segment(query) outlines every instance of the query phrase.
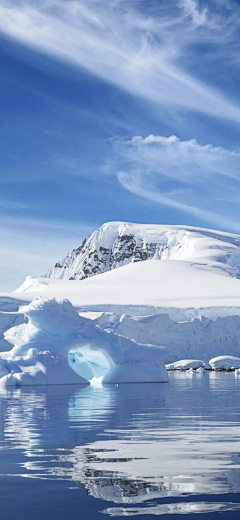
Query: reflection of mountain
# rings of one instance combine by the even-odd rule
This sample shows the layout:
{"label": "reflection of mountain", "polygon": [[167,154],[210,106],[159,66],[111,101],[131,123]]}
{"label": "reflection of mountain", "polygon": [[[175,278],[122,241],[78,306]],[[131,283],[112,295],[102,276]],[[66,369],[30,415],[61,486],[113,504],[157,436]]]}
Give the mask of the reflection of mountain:
{"label": "reflection of mountain", "polygon": [[110,515],[112,517],[127,516],[146,515],[158,515],[156,516],[164,515],[177,514],[204,513],[225,512],[236,511],[240,509],[240,504],[238,503],[198,502],[185,502],[166,504],[158,504],[148,505],[148,507],[118,507],[108,508],[102,511],[102,513]]}
{"label": "reflection of mountain", "polygon": [[158,486],[143,480],[135,481],[123,476],[119,473],[104,472],[98,471],[94,471],[92,472],[86,472],[85,479],[85,483],[76,481],[78,485],[96,498],[99,498],[106,501],[111,501],[118,503],[133,504],[143,502],[147,500],[163,497],[169,494],[169,487],[174,487],[166,483]]}
{"label": "reflection of mountain", "polygon": [[[73,456],[65,458],[65,456],[60,457],[60,460],[65,463],[71,461],[73,463],[74,473],[72,476],[73,480],[83,489],[96,498],[117,503],[130,504],[144,502],[147,500],[170,496],[174,496],[183,493],[190,493],[194,491],[194,487],[186,482],[181,484],[168,480],[164,481],[164,476],[161,483],[159,478],[154,484],[154,478],[145,478],[138,475],[133,477],[125,473],[125,465],[130,466],[136,461],[141,461],[145,460],[136,457],[130,458],[116,457],[117,453],[112,450],[112,457],[104,456],[109,454],[109,450],[100,449],[92,450],[88,448],[76,448]],[[104,460],[104,465],[109,464],[109,470],[102,469],[102,464]],[[118,471],[111,471],[111,464],[118,467]],[[145,463],[151,466],[151,461],[146,456]],[[101,453],[104,458],[96,456]],[[131,453],[134,454],[134,448]]]}
{"label": "reflection of mountain", "polygon": [[[216,494],[239,493],[240,479],[240,428],[238,410],[240,382],[231,374],[213,374],[192,378],[185,374],[171,375],[170,385],[136,385],[108,386],[101,388],[51,387],[45,391],[17,390],[12,394],[8,392],[2,396],[1,402],[3,418],[0,445],[10,449],[20,448],[22,457],[18,466],[22,474],[28,477],[70,481],[93,497],[113,503],[106,512],[113,516],[134,514],[129,508],[141,514],[205,512],[204,506],[196,505],[196,495],[205,494],[211,503],[217,501],[217,506],[210,505],[206,512],[225,507],[216,500]],[[166,505],[158,503],[164,498],[170,504]],[[172,497],[182,497],[174,505]]]}
{"label": "reflection of mountain", "polygon": [[136,441],[134,437],[134,430],[128,432],[128,438],[124,440],[109,440],[96,442],[86,447],[77,447],[68,455],[60,455],[58,468],[53,470],[55,475],[71,479],[93,496],[106,501],[112,501],[119,504],[133,504],[143,502],[150,499],[187,495],[214,494],[233,492],[238,492],[240,481],[239,464],[234,463],[237,448],[236,443],[236,429],[231,427],[210,430],[206,423],[200,432],[189,430],[183,427],[181,431],[176,430],[152,432],[152,439],[144,440],[144,431],[140,442],[140,435]]}

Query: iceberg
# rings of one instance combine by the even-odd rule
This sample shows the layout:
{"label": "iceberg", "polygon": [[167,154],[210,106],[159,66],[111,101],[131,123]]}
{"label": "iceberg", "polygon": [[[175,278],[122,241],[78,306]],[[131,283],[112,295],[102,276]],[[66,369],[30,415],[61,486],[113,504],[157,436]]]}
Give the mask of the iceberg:
{"label": "iceberg", "polygon": [[214,369],[217,370],[230,370],[239,369],[240,367],[240,358],[226,355],[227,356],[220,356],[213,358],[209,361],[210,366]]}
{"label": "iceberg", "polygon": [[212,368],[208,364],[201,360],[189,359],[183,359],[185,360],[180,360],[173,363],[167,364],[166,367],[167,370],[182,370],[197,369],[201,368],[206,369]]}
{"label": "iceberg", "polygon": [[153,382],[168,382],[168,377],[164,362],[166,354],[165,348],[159,346],[140,344],[113,331],[103,330],[92,320],[78,315],[71,303],[67,300],[58,301],[54,298],[37,297],[28,305],[21,308],[21,312],[28,321],[11,328],[4,333],[4,339],[14,347],[8,351],[0,352],[0,384],[7,386],[18,386],[36,384],[67,384],[88,383],[94,379],[101,379],[102,383]]}
{"label": "iceberg", "polygon": [[206,373],[206,369],[203,367],[198,367],[200,368],[196,369],[196,373],[202,375]]}

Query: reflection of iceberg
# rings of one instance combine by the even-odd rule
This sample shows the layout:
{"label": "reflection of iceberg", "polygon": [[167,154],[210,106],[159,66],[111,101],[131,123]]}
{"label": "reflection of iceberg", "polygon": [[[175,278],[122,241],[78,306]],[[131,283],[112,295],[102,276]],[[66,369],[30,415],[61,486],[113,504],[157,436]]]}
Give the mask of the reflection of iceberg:
{"label": "reflection of iceberg", "polygon": [[1,416],[2,420],[0,428],[0,439],[7,439],[8,444],[10,444],[16,449],[24,450],[25,454],[31,454],[41,443],[40,439],[41,435],[40,431],[41,429],[36,426],[36,415],[42,415],[46,409],[46,394],[37,392],[25,392],[19,389],[7,390],[1,389],[0,393],[1,411]]}
{"label": "reflection of iceberg", "polygon": [[165,353],[165,348],[140,344],[133,341],[112,331],[102,330],[90,320],[79,316],[67,299],[59,303],[54,299],[38,298],[21,310],[28,319],[28,322],[12,328],[5,333],[5,339],[14,346],[11,351],[0,354],[2,375],[0,381],[7,386],[9,385],[50,384],[86,383],[93,378],[102,378],[103,383],[148,382],[165,382],[169,379],[164,365]]}
{"label": "reflection of iceberg", "polygon": [[116,390],[114,386],[109,386],[98,389],[83,384],[78,388],[71,385],[50,385],[46,387],[36,387],[6,388],[0,387],[0,441],[5,447],[9,446],[20,449],[29,459],[35,457],[37,452],[41,458],[45,450],[54,446],[60,450],[69,442],[71,446],[75,446],[76,440],[75,430],[81,427],[89,440],[89,430],[101,431],[105,424],[104,415],[107,418],[112,409],[114,390]]}
{"label": "reflection of iceberg", "polygon": [[[130,516],[134,514],[172,514],[239,510],[239,504],[231,505],[222,495],[226,493],[239,493],[240,472],[239,453],[239,418],[238,414],[239,384],[233,373],[222,375],[218,373],[206,374],[206,383],[203,387],[199,378],[190,379],[183,373],[171,374],[171,385],[107,385],[97,389],[89,385],[78,388],[71,387],[51,386],[37,391],[28,389],[0,390],[3,422],[0,426],[1,444],[10,449],[15,448],[19,450],[17,473],[29,478],[66,480],[66,486],[84,489],[88,495],[109,502],[109,507],[98,502],[95,506],[111,516]],[[205,507],[202,501],[201,494],[205,494]],[[9,472],[16,471],[13,464]]]}
{"label": "reflection of iceberg", "polygon": [[[69,416],[72,427],[82,428],[91,423],[96,429],[106,415],[103,424],[102,439],[90,441],[74,447],[68,452],[60,451],[57,465],[48,469],[48,475],[52,478],[60,478],[73,481],[93,497],[118,504],[129,505],[145,503],[149,500],[157,500],[185,495],[192,496],[204,494],[209,496],[239,491],[240,467],[238,458],[239,446],[239,426],[236,413],[229,409],[220,420],[209,419],[208,409],[202,407],[205,401],[215,409],[214,400],[219,398],[219,389],[216,383],[218,373],[209,378],[213,383],[213,394],[207,384],[203,393],[198,394],[199,381],[195,382],[194,397],[189,396],[191,406],[186,413],[185,401],[178,400],[178,390],[182,382],[188,395],[189,381],[184,374],[178,374],[172,381],[171,389],[167,386],[151,385],[147,386],[135,385],[124,385],[117,388],[104,387],[99,390],[89,387],[73,395],[69,401]],[[227,504],[225,509],[217,503],[216,510],[224,510],[231,509],[231,505]],[[37,470],[38,466],[27,463],[26,468]],[[194,497],[188,512],[194,512]],[[205,511],[213,511],[215,507],[210,504]],[[186,512],[181,502],[179,512]],[[108,513],[114,515],[114,509],[110,508]],[[159,505],[153,512],[162,511]],[[143,514],[149,510],[146,506]]]}
{"label": "reflection of iceberg", "polygon": [[74,393],[69,399],[68,414],[69,421],[76,427],[77,423],[79,428],[86,429],[86,422],[90,422],[92,430],[98,429],[98,430],[103,428],[104,422],[113,412],[116,396],[116,388],[113,384],[112,386],[104,386],[97,388],[93,386],[89,386]]}

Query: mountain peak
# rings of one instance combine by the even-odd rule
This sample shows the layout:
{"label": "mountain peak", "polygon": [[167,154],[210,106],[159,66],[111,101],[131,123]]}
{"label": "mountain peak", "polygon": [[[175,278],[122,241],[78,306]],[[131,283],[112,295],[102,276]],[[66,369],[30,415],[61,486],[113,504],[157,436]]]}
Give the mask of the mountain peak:
{"label": "mountain peak", "polygon": [[225,263],[237,269],[240,269],[240,237],[236,235],[194,227],[150,224],[137,224],[125,222],[107,222],[91,234],[89,238],[84,240],[82,244],[67,255],[63,260],[56,263],[44,276],[50,278],[76,280],[80,280],[115,269],[130,263],[148,260],[164,260],[169,259],[203,261],[206,257],[212,261]]}

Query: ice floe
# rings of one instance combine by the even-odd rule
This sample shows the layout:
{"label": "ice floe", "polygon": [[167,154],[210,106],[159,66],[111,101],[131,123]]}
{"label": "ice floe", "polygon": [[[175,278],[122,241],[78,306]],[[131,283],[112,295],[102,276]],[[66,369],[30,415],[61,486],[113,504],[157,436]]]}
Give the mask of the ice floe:
{"label": "ice floe", "polygon": [[239,369],[240,367],[240,358],[232,356],[224,355],[226,356],[219,356],[214,358],[209,361],[210,366],[214,369],[220,370],[224,370]]}
{"label": "ice floe", "polygon": [[166,367],[167,370],[180,370],[197,369],[203,367],[204,369],[209,368],[211,368],[208,363],[205,363],[205,362],[201,360],[191,359],[183,359],[185,360],[180,360],[173,363],[167,364]]}

